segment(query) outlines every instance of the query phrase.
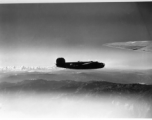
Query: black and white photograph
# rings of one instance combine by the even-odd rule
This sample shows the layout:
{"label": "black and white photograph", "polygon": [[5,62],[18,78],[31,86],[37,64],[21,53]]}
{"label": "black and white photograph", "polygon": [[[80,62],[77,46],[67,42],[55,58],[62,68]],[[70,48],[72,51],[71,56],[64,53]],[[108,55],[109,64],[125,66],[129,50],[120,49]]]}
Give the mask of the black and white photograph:
{"label": "black and white photograph", "polygon": [[50,119],[54,118],[59,119],[70,119],[115,118],[152,118],[152,2],[146,2],[78,2],[40,3],[6,3],[0,4],[0,119],[41,119],[47,118]]}

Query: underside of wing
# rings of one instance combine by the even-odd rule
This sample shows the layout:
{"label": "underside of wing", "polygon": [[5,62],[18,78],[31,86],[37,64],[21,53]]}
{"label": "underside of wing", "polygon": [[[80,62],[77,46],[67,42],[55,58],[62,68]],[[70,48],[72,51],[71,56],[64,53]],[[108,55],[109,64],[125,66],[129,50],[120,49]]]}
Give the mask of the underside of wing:
{"label": "underside of wing", "polygon": [[103,45],[105,46],[112,47],[126,49],[134,50],[143,51],[152,52],[152,41],[130,41],[128,42],[122,42],[108,43]]}

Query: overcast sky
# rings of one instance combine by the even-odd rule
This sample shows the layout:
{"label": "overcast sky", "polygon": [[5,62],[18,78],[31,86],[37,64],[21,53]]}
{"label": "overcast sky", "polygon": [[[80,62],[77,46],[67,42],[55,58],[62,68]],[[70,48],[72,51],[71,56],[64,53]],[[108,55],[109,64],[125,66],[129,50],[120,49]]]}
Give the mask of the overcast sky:
{"label": "overcast sky", "polygon": [[[133,60],[138,63],[148,61],[146,64],[149,66],[151,58],[151,53],[142,54],[142,53],[126,51],[103,47],[102,44],[113,42],[134,41],[151,40],[152,29],[152,16],[151,14],[152,10],[151,3],[136,3],[132,2],[130,3],[79,3],[81,4],[76,3],[68,4],[70,3],[58,4],[0,4],[0,51],[1,65],[2,67],[7,66],[51,66],[54,64],[57,57],[65,57],[67,61],[88,60],[97,60],[101,62],[105,62],[108,66],[112,66],[117,64],[120,66],[125,66],[130,67]],[[140,61],[136,61],[136,58],[140,59]]]}

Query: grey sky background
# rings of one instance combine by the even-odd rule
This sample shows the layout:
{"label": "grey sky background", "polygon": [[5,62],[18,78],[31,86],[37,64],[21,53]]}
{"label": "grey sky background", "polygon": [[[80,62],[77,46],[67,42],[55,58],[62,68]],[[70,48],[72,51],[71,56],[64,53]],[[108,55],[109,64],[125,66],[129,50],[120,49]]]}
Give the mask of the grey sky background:
{"label": "grey sky background", "polygon": [[[123,65],[125,60],[125,65],[129,65],[132,61],[136,61],[136,58],[141,59],[140,62],[145,62],[149,65],[152,58],[150,53],[141,53],[134,53],[126,51],[109,48],[102,47],[102,44],[113,42],[134,41],[151,40],[152,34],[152,4],[148,2],[149,3],[133,3],[135,2],[127,3],[124,2],[120,3],[80,3],[40,4],[0,4],[0,50],[1,66],[23,66],[21,65],[30,66],[50,66],[54,64],[56,58],[61,56],[65,57],[68,61],[73,60],[96,60],[106,62],[109,66],[115,64]],[[126,60],[129,54],[132,58],[131,62],[128,62],[131,59]]]}

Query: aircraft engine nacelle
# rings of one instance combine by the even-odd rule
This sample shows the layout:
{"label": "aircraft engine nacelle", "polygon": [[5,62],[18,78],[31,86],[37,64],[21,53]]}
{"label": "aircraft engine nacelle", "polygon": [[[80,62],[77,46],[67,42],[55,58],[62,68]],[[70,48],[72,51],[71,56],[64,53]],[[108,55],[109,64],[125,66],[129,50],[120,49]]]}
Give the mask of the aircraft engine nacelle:
{"label": "aircraft engine nacelle", "polygon": [[57,58],[56,63],[57,66],[61,66],[65,64],[65,62],[66,62],[64,58]]}

